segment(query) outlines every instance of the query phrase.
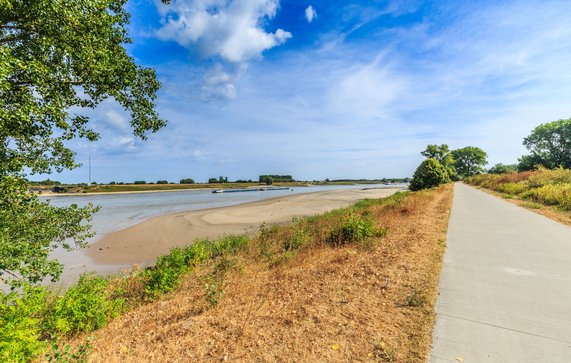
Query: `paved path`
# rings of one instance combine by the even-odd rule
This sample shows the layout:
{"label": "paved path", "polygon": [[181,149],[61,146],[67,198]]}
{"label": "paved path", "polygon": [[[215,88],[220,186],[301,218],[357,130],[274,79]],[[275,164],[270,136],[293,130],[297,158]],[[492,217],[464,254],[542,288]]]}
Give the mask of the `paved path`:
{"label": "paved path", "polygon": [[571,228],[462,184],[457,183],[448,233],[447,247],[440,285],[440,293],[436,309],[437,315],[430,361],[435,363],[446,362],[571,362]]}

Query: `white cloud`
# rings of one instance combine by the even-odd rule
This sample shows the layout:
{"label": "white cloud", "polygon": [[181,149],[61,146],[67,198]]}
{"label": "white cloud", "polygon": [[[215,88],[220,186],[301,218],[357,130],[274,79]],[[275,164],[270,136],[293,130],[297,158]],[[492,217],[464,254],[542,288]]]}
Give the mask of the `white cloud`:
{"label": "white cloud", "polygon": [[222,99],[236,99],[237,93],[235,82],[237,76],[236,72],[231,73],[224,70],[220,64],[217,64],[204,74],[202,88],[202,92],[201,96],[203,100]]}
{"label": "white cloud", "polygon": [[275,16],[278,6],[278,0],[237,0],[233,1],[211,0],[197,0],[193,1],[175,0],[167,7],[161,7],[163,25],[156,33],[159,38],[165,40],[173,40],[185,47],[194,48],[204,57],[219,56],[225,60],[232,62],[246,62],[261,55],[264,51],[280,45],[293,36],[288,32],[282,29],[277,29],[274,33],[266,31],[263,27],[265,19],[270,19]]}
{"label": "white cloud", "polygon": [[309,5],[305,10],[305,16],[308,23],[311,23],[316,17],[317,19],[317,13],[315,9],[314,9],[312,5]]}
{"label": "white cloud", "polygon": [[275,17],[279,4],[279,0],[175,0],[169,5],[158,4],[159,13],[162,17],[162,27],[156,31],[157,38],[165,40],[173,40],[204,58],[214,58],[219,62],[207,70],[202,80],[200,99],[208,101],[213,100],[228,100],[235,99],[237,95],[236,83],[247,67],[250,61],[260,58],[263,52],[272,48],[283,44],[292,37],[291,33],[280,28],[273,32],[267,31],[264,26],[266,21]]}

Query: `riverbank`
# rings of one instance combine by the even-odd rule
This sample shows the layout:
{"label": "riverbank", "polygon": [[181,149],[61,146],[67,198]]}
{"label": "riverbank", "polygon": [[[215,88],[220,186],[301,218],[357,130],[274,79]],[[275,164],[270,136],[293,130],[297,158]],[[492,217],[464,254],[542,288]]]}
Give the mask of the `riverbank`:
{"label": "riverbank", "polygon": [[279,224],[289,222],[294,216],[298,217],[309,216],[348,206],[362,199],[383,198],[403,189],[397,188],[380,188],[378,189],[355,189],[326,191],[281,197],[250,203],[227,207],[175,213],[154,217],[143,222],[116,232],[110,233],[87,248],[85,252],[97,265],[113,264],[120,265],[151,263],[159,256],[166,253],[174,247],[188,244],[197,239],[209,238],[214,239],[225,234],[252,234],[258,231],[262,223],[271,224]]}

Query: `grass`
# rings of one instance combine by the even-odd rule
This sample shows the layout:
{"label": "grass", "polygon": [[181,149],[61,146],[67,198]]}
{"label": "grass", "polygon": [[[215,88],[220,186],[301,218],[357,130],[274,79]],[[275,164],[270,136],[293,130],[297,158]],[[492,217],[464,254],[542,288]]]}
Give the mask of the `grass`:
{"label": "grass", "polygon": [[435,190],[412,193],[399,193],[386,199],[362,201],[351,207],[308,218],[296,218],[287,226],[262,225],[257,237],[227,236],[216,241],[198,241],[190,246],[173,249],[169,254],[160,257],[152,268],[134,270],[127,275],[110,277],[84,276],[78,285],[61,294],[38,287],[24,295],[3,295],[0,331],[0,360],[12,361],[46,358],[50,361],[182,361],[257,360],[339,361],[366,360],[408,362],[425,362],[429,349],[440,266],[444,249],[443,241],[451,202],[451,186],[446,186]]}
{"label": "grass", "polygon": [[542,169],[520,173],[514,173],[495,175],[489,174],[473,176],[466,180],[467,183],[496,193],[500,196],[512,202],[567,224],[571,224],[571,170],[567,169],[559,168],[554,170]]}

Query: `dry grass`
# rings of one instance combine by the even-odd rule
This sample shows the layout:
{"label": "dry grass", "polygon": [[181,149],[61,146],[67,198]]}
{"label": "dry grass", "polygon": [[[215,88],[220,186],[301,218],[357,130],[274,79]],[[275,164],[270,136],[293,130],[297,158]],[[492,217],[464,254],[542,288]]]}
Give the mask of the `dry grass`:
{"label": "dry grass", "polygon": [[[187,275],[179,288],[159,300],[136,308],[93,335],[91,362],[194,362],[217,361],[274,362],[331,362],[366,361],[425,362],[428,356],[441,263],[445,245],[445,235],[452,198],[452,186],[448,185],[435,190],[410,194],[396,206],[374,205],[367,208],[379,227],[387,227],[387,235],[365,244],[352,244],[334,248],[322,243],[325,232],[340,215],[325,216],[303,225],[313,229],[310,238],[297,253],[269,253],[277,248],[276,241],[295,234],[290,227],[267,229],[250,250],[235,256],[225,256],[196,268],[192,274]],[[206,300],[204,286],[208,282],[223,286],[224,294],[215,306]]]}

